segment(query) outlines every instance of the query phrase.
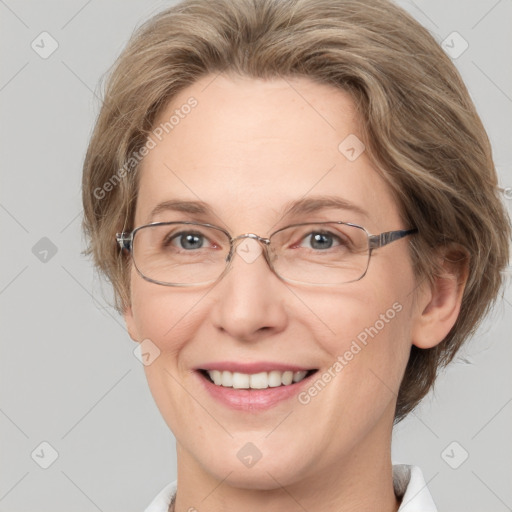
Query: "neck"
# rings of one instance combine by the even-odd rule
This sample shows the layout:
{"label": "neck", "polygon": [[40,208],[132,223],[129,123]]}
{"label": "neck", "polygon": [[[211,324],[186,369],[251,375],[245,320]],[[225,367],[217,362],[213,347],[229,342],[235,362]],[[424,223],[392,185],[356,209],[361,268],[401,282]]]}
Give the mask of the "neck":
{"label": "neck", "polygon": [[227,470],[223,478],[217,478],[204,470],[184,448],[178,445],[178,489],[175,506],[175,512],[197,511],[204,512],[232,512],[262,510],[269,512],[277,512],[294,509],[321,512],[333,511],[342,512],[396,512],[400,504],[394,493],[393,487],[391,457],[390,451],[391,439],[389,431],[387,439],[367,439],[351,452],[327,465],[311,469],[309,473],[300,477],[284,486],[272,474],[275,470],[263,471],[267,478],[267,484],[255,489],[251,482],[251,487],[230,483],[231,472]]}

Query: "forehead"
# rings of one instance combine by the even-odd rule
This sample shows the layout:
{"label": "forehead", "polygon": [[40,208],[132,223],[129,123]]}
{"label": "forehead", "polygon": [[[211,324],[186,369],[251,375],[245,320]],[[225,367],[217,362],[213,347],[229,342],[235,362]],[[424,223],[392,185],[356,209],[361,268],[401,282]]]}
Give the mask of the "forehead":
{"label": "forehead", "polygon": [[395,225],[398,220],[397,208],[384,181],[372,167],[364,151],[357,157],[363,147],[358,115],[350,95],[344,91],[303,78],[263,80],[221,75],[208,75],[179,93],[159,115],[153,128],[151,149],[142,162],[135,224],[151,222],[150,214],[158,204],[175,199],[206,202],[227,228],[237,229],[236,224],[251,223],[252,228],[265,230],[275,223],[292,201],[314,196],[335,196],[356,206],[343,220],[363,223],[364,215],[356,210],[367,210],[366,228],[377,229],[377,222],[385,218]]}

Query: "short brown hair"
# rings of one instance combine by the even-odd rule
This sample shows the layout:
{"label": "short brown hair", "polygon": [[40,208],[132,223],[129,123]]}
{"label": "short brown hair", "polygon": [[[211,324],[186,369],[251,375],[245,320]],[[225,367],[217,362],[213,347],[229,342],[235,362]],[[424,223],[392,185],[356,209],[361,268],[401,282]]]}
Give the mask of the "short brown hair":
{"label": "short brown hair", "polygon": [[433,384],[439,368],[451,361],[463,341],[473,333],[498,294],[509,255],[510,221],[501,202],[489,140],[459,73],[429,32],[403,10],[386,0],[187,0],[156,15],[138,29],[112,69],[105,91],[103,104],[86,155],[83,174],[84,228],[90,242],[88,251],[114,287],[117,309],[122,312],[130,303],[128,260],[115,243],[115,232],[132,229],[137,192],[137,165],[127,166],[127,162],[143,147],[160,112],[176,94],[206,74],[226,72],[254,78],[304,77],[348,91],[352,95],[363,122],[363,136],[370,159],[379,168],[395,193],[405,224],[417,227],[420,233],[411,239],[410,247],[416,275],[432,279],[439,270],[435,263],[438,250],[449,242],[465,247],[470,260],[469,276],[457,322],[444,341],[434,348],[423,350],[413,346],[398,396],[395,420],[399,421],[417,405]]}

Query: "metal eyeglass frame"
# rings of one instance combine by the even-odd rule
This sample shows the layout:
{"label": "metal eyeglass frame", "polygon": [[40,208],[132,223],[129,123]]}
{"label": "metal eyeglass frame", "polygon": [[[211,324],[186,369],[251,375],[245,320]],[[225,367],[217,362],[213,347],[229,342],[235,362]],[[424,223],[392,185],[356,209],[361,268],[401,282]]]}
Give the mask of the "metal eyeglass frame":
{"label": "metal eyeglass frame", "polygon": [[[135,267],[140,276],[147,281],[164,286],[175,286],[179,287],[196,286],[211,284],[221,279],[229,269],[232,259],[236,241],[246,238],[251,238],[259,242],[264,244],[264,255],[268,265],[273,273],[281,280],[294,283],[298,283],[300,281],[291,280],[280,276],[275,270],[270,260],[268,249],[271,243],[271,238],[276,234],[288,228],[313,224],[317,225],[326,224],[339,224],[351,226],[360,229],[367,235],[368,241],[368,260],[366,268],[363,274],[357,279],[345,282],[340,284],[346,284],[360,280],[366,275],[373,250],[379,248],[383,247],[397,240],[418,232],[416,228],[383,232],[377,235],[372,235],[363,227],[356,224],[339,221],[309,222],[289,225],[274,232],[267,238],[251,233],[242,234],[234,238],[232,238],[229,232],[222,228],[211,224],[188,221],[174,221],[172,222],[156,222],[140,226],[129,232],[116,233],[116,240],[121,249],[130,252]],[[133,242],[135,234],[140,230],[149,226],[170,225],[181,224],[201,226],[216,229],[224,233],[228,237],[230,244],[230,250],[226,259],[226,265],[224,270],[216,279],[201,283],[169,283],[152,279],[144,275],[137,266],[133,254]],[[332,285],[329,283],[324,284],[304,283],[300,282],[299,284],[318,286],[327,286]]]}

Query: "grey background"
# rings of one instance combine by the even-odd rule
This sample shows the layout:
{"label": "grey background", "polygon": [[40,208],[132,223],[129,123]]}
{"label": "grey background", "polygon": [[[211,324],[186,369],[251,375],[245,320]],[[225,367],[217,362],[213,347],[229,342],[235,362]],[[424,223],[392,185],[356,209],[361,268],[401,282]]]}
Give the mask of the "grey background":
{"label": "grey background", "polygon": [[[100,104],[98,83],[137,25],[172,2],[132,0],[96,0],[42,1],[0,0],[0,43],[1,161],[0,222],[2,233],[0,292],[1,321],[0,418],[1,446],[0,511],[141,511],[164,485],[176,477],[174,441],[149,394],[141,363],[132,355],[136,345],[128,338],[122,320],[108,304],[110,289],[96,277],[89,261],[82,256],[80,179],[85,148]],[[420,465],[441,512],[497,512],[512,510],[512,436],[512,383],[510,338],[512,299],[509,285],[493,314],[453,365],[439,379],[435,393],[430,395],[418,410],[395,429],[393,460]],[[440,42],[456,30],[469,44],[468,49],[454,60],[467,84],[490,135],[508,210],[512,202],[512,109],[512,0],[400,1]],[[44,30],[50,33],[60,46],[45,60],[30,45]],[[59,456],[46,470],[39,465],[51,462],[52,449],[40,443],[47,441]],[[462,49],[463,41],[448,38],[453,53]]]}

